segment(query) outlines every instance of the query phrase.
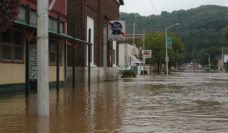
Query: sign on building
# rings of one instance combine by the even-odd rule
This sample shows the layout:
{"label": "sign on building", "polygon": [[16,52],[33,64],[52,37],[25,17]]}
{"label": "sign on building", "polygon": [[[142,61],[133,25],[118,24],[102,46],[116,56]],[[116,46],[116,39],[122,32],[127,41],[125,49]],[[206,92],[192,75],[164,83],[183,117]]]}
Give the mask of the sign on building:
{"label": "sign on building", "polygon": [[109,24],[108,28],[109,26],[108,35],[108,40],[111,41],[121,41],[125,40],[125,26],[126,28],[125,23],[125,21],[121,20],[111,20],[110,22],[109,20]]}
{"label": "sign on building", "polygon": [[224,55],[224,62],[227,63],[228,61],[228,55]]}
{"label": "sign on building", "polygon": [[150,50],[143,50],[142,52],[143,58],[151,58],[152,56],[152,51]]}
{"label": "sign on building", "polygon": [[32,44],[31,46],[30,44],[29,59],[29,79],[34,80],[38,79],[37,78],[38,69],[37,68],[37,50],[36,45]]}

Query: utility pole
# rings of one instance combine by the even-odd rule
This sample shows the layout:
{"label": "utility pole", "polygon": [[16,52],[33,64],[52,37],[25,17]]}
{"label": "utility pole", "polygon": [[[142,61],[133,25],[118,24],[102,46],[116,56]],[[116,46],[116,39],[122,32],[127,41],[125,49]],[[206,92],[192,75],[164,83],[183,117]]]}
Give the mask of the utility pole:
{"label": "utility pole", "polygon": [[220,71],[224,72],[224,48],[222,46],[222,53],[221,57],[222,61],[222,70]]}
{"label": "utility pole", "polygon": [[132,45],[136,44],[135,43],[135,27],[136,15],[135,16],[133,26],[133,44]]}
{"label": "utility pole", "polygon": [[222,53],[221,58],[222,56],[222,61],[224,64],[224,48],[222,46]]}
{"label": "utility pole", "polygon": [[[143,52],[145,49],[145,29],[143,29]],[[145,57],[143,55],[143,76],[145,73],[144,74],[145,71]]]}
{"label": "utility pole", "polygon": [[38,88],[38,116],[45,117],[49,117],[49,73],[48,69],[49,69],[48,53],[49,53],[48,47],[49,43],[48,34],[48,11],[49,1],[47,0],[38,0],[37,3],[37,16],[38,14],[37,21],[37,54],[38,74],[38,78],[37,82]]}
{"label": "utility pole", "polygon": [[134,20],[133,27],[133,44],[132,45],[136,44],[135,43],[135,22]]}
{"label": "utility pole", "polygon": [[167,35],[168,29],[174,26],[180,25],[180,23],[174,23],[176,24],[172,24],[165,28],[165,55],[166,69],[166,75],[168,76],[169,71],[168,66],[169,59],[168,55],[167,44],[168,46],[167,41],[167,37],[168,39]]}
{"label": "utility pole", "polygon": [[169,60],[167,46],[167,32],[168,28],[165,28],[165,51],[166,55],[165,59],[166,65],[166,75],[168,76],[169,71],[168,70],[168,64]]}
{"label": "utility pole", "polygon": [[[176,73],[178,70],[178,60],[176,58]],[[176,53],[177,55],[177,57],[179,53],[178,49]]]}
{"label": "utility pole", "polygon": [[208,60],[209,66],[209,71],[211,69],[210,56],[209,54]]}

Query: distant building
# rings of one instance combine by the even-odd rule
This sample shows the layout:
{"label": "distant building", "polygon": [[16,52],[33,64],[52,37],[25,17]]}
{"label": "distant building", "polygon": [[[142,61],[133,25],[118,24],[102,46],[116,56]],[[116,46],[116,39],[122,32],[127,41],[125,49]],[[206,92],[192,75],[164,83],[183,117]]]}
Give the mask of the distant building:
{"label": "distant building", "polygon": [[140,59],[140,49],[135,46],[132,45],[127,43],[120,43],[119,46],[119,66],[126,66],[124,67],[128,66],[126,67],[131,66],[135,66],[143,63],[142,62]]}

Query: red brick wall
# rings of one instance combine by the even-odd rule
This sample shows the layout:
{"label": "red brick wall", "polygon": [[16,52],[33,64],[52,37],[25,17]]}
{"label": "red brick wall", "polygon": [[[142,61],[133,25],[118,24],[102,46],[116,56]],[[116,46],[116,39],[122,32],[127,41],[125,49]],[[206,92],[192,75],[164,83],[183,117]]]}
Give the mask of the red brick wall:
{"label": "red brick wall", "polygon": [[[68,0],[68,32],[71,36],[74,32],[73,19],[75,22],[75,36],[79,38],[85,40],[87,35],[86,34],[87,21],[86,20],[88,15],[94,19],[95,26],[94,47],[94,53],[95,65],[99,66],[103,66],[103,36],[102,38],[103,32],[103,26],[106,22],[107,25],[108,20],[117,19],[119,18],[119,3],[118,3],[114,0]],[[83,50],[83,46],[79,46],[76,52],[78,55],[77,57],[76,64],[79,66],[83,66],[86,64],[85,61],[85,46]],[[112,47],[113,46],[109,45],[108,49],[111,49]],[[112,55],[111,50],[110,51],[109,55]],[[77,60],[79,60],[82,62],[78,62]],[[82,60],[84,60],[83,64]]]}
{"label": "red brick wall", "polygon": [[[55,4],[54,5],[52,10],[50,12],[49,10],[49,15],[53,17],[57,18],[57,14],[61,16],[62,18],[60,19],[67,20],[65,19],[67,14],[66,13],[66,0],[56,0]],[[37,0],[20,0],[21,5],[25,5],[29,4],[31,8],[31,9],[36,10],[37,10]],[[52,0],[49,0],[49,4],[50,4]]]}

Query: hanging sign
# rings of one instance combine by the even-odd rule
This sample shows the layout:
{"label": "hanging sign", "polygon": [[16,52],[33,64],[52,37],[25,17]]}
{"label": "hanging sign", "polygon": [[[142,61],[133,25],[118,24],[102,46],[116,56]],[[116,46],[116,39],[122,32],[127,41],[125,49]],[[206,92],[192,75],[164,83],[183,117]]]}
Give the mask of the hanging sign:
{"label": "hanging sign", "polygon": [[34,80],[38,79],[37,78],[38,69],[37,68],[37,49],[35,44],[31,44],[33,45],[30,45],[29,58],[29,79]]}
{"label": "hanging sign", "polygon": [[150,50],[144,50],[142,51],[143,53],[142,52],[143,58],[151,58],[152,56],[152,51]]}
{"label": "hanging sign", "polygon": [[125,40],[125,26],[126,28],[125,23],[125,21],[121,20],[111,20],[110,22],[109,20],[109,24],[108,28],[109,26],[108,33],[108,40],[111,41],[121,41]]}

